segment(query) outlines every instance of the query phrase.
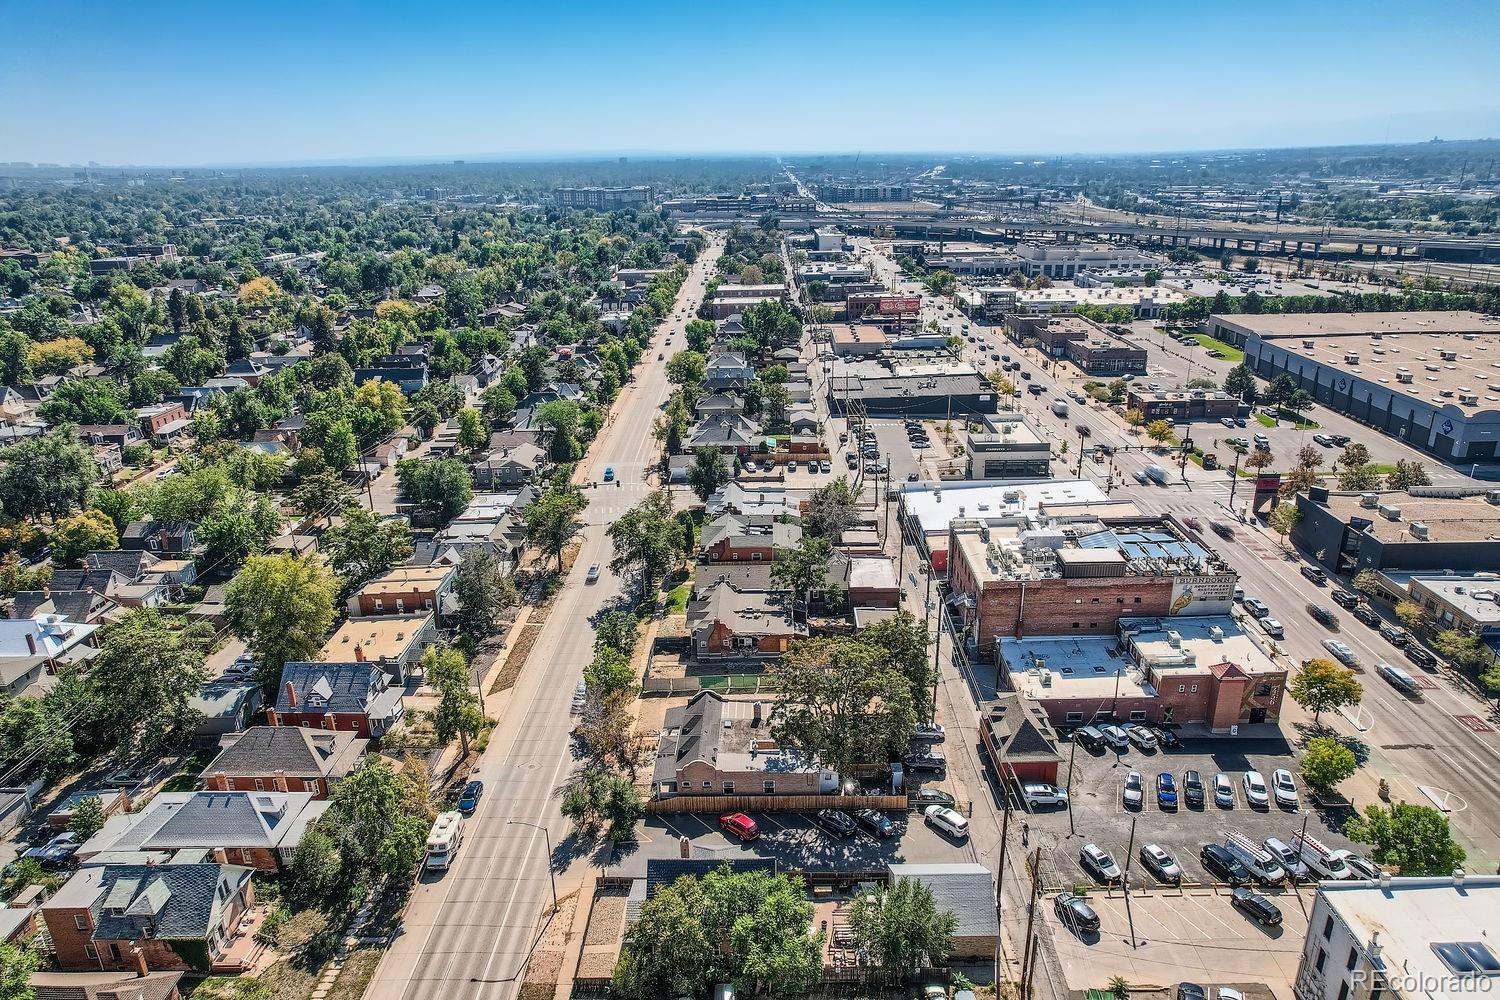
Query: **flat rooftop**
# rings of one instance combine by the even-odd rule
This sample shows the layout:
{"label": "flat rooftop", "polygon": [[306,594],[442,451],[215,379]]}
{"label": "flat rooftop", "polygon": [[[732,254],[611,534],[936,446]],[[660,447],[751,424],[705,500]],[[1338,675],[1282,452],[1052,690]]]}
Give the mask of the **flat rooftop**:
{"label": "flat rooftop", "polygon": [[1066,520],[1048,524],[1044,519],[1024,524],[987,525],[980,523],[957,526],[952,535],[978,582],[1005,580],[1226,574],[1232,571],[1218,554],[1180,533],[1164,517],[1127,525],[1108,525],[1095,518],[1074,518],[1068,514]]}
{"label": "flat rooftop", "polygon": [[924,534],[946,533],[952,520],[959,518],[993,521],[1016,520],[1054,506],[1109,503],[1108,497],[1099,486],[1090,480],[1021,480],[1002,483],[979,481],[950,483],[941,485],[922,483],[901,486],[902,502],[907,515],[917,520]]}
{"label": "flat rooftop", "polygon": [[408,650],[414,638],[433,617],[430,611],[417,614],[394,615],[348,619],[327,641],[320,652],[320,659],[329,662],[349,662],[356,659],[355,649],[359,648],[366,661],[398,658]]}
{"label": "flat rooftop", "polygon": [[1017,291],[1017,302],[1021,304],[1032,303],[1073,303],[1105,305],[1135,305],[1146,299],[1158,303],[1171,303],[1185,301],[1187,295],[1177,289],[1145,285],[1121,288],[1109,287],[1055,287]]}
{"label": "flat rooftop", "polygon": [[[1367,533],[1383,542],[1418,541],[1411,533],[1411,525],[1418,522],[1427,526],[1428,540],[1450,542],[1500,540],[1500,505],[1491,504],[1480,497],[1451,498],[1439,497],[1412,497],[1404,493],[1379,493],[1378,506],[1368,508],[1361,505],[1361,493],[1330,493],[1325,506],[1334,516],[1347,523],[1353,518],[1360,518],[1369,523]],[[1395,519],[1389,518],[1379,510],[1379,505],[1394,509]]]}
{"label": "flat rooftop", "polygon": [[1119,651],[1118,640],[1112,636],[1000,638],[1000,655],[1009,666],[1012,683],[1018,693],[1037,700],[1090,698],[1111,699],[1117,694],[1125,698],[1156,697],[1157,691],[1145,682],[1141,669]]}
{"label": "flat rooftop", "polygon": [[831,337],[832,343],[836,346],[848,346],[858,344],[874,344],[882,348],[889,342],[889,338],[880,327],[868,324],[833,326]]}
{"label": "flat rooftop", "polygon": [[1210,319],[1266,339],[1312,336],[1367,336],[1372,333],[1392,334],[1475,333],[1500,333],[1500,317],[1492,317],[1471,311],[1428,311],[1424,312],[1363,312],[1233,315],[1214,314]]}
{"label": "flat rooftop", "polygon": [[1488,984],[1486,980],[1463,982],[1434,949],[1441,944],[1460,942],[1483,942],[1494,956],[1500,957],[1500,943],[1495,942],[1494,929],[1500,926],[1500,876],[1467,876],[1459,887],[1452,878],[1392,878],[1384,885],[1374,881],[1326,881],[1319,884],[1318,893],[1358,940],[1367,945],[1378,934],[1380,961],[1389,975],[1423,984],[1422,989],[1396,988],[1392,995],[1432,997],[1471,997]]}
{"label": "flat rooftop", "polygon": [[1496,599],[1500,592],[1500,575],[1493,573],[1452,575],[1414,574],[1408,578],[1408,585],[1415,583],[1481,625],[1500,625],[1500,605]]}
{"label": "flat rooftop", "polygon": [[1282,672],[1280,668],[1260,646],[1256,637],[1242,629],[1231,615],[1120,619],[1121,630],[1128,636],[1127,647],[1141,664],[1164,674],[1185,671],[1198,672],[1223,662],[1234,663],[1247,673]]}
{"label": "flat rooftop", "polygon": [[1018,413],[1011,412],[999,414],[986,414],[981,417],[994,430],[985,432],[972,432],[967,436],[970,444],[982,444],[986,442],[999,442],[1017,445],[1040,445],[1048,443],[1033,425]]}

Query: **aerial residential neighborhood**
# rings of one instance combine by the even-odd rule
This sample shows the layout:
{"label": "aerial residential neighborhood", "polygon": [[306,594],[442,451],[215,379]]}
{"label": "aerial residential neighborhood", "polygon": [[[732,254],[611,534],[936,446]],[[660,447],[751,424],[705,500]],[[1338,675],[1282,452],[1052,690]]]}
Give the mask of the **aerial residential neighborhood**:
{"label": "aerial residential neighborhood", "polygon": [[[271,2],[230,12],[24,5],[9,14],[0,193],[0,1000],[729,1000],[738,996],[978,1000],[1449,1000],[1500,983],[1500,145],[1495,114],[1470,100],[1500,86],[1496,12],[1447,0],[1419,13],[1370,9],[938,8],[637,9],[379,5],[341,14]],[[1253,73],[1204,82],[1184,68],[1230,40],[1259,52]],[[913,74],[902,43],[920,33],[948,55]],[[1337,110],[1304,86],[1312,59],[1323,62]],[[1403,61],[1390,80],[1351,69]]]}

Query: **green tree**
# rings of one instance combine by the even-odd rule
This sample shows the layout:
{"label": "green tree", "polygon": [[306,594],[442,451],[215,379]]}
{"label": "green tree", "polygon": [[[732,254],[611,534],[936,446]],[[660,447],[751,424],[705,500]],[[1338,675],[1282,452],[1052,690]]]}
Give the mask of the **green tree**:
{"label": "green tree", "polygon": [[505,609],[519,602],[514,582],[502,572],[501,564],[495,554],[479,549],[470,549],[462,555],[455,573],[453,595],[458,605],[456,623],[460,635],[471,642],[476,642],[492,636],[497,630],[500,616]]}
{"label": "green tree", "polygon": [[61,424],[107,425],[127,423],[133,419],[124,388],[116,383],[102,379],[76,379],[60,383],[55,390],[38,408],[38,415],[49,424],[55,426]]}
{"label": "green tree", "polygon": [[413,534],[407,522],[398,519],[384,520],[359,505],[350,505],[343,510],[339,523],[328,529],[322,537],[322,547],[329,565],[344,581],[342,592],[346,598],[370,581],[410,558],[413,552]]}
{"label": "green tree", "polygon": [[688,484],[701,501],[705,502],[715,493],[730,482],[732,478],[727,460],[722,452],[710,446],[696,448],[694,455],[694,461],[687,474]]}
{"label": "green tree", "polygon": [[9,944],[0,944],[0,1000],[35,1000],[35,992],[30,980],[30,975],[41,968],[41,956],[34,950]]}
{"label": "green tree", "polygon": [[1372,858],[1376,863],[1393,869],[1403,877],[1438,877],[1450,875],[1464,864],[1466,853],[1453,839],[1447,818],[1435,808],[1398,802],[1388,807],[1373,805],[1367,807],[1363,816],[1356,816],[1347,822],[1344,832],[1351,840],[1372,845]]}
{"label": "green tree", "polygon": [[1124,416],[1127,423],[1133,430],[1137,430],[1146,422],[1144,411],[1138,408],[1131,408],[1126,410]]}
{"label": "green tree", "polygon": [[359,445],[349,420],[339,420],[332,424],[323,439],[320,449],[324,460],[330,469],[337,471],[344,471],[352,467],[359,458]]}
{"label": "green tree", "polygon": [[771,574],[773,582],[792,593],[796,600],[805,604],[811,592],[825,586],[833,547],[828,539],[805,534],[794,548],[777,548]]}
{"label": "green tree", "polygon": [[586,767],[575,774],[564,787],[561,794],[560,812],[571,820],[585,837],[594,838],[603,833],[607,840],[616,842],[630,838],[633,834],[635,825],[644,811],[644,804],[639,793],[628,779],[596,767]]}
{"label": "green tree", "polygon": [[641,503],[617,519],[606,531],[613,545],[612,571],[621,576],[633,575],[637,578],[642,596],[648,598],[654,594],[661,579],[684,555],[683,531],[674,516],[670,496],[663,490],[655,490]]}
{"label": "green tree", "polygon": [[335,514],[353,505],[354,492],[341,476],[326,468],[303,477],[293,492],[290,499],[306,516],[331,522]]}
{"label": "green tree", "polygon": [[46,778],[55,779],[69,773],[76,763],[75,732],[83,731],[85,722],[90,722],[95,710],[93,692],[90,688],[79,714],[91,717],[87,719],[76,719],[71,723],[51,694],[45,698],[26,695],[0,700],[0,760],[15,761],[28,757]]}
{"label": "green tree", "polygon": [[1409,600],[1404,600],[1397,603],[1392,611],[1404,627],[1413,632],[1424,633],[1431,625],[1431,619],[1426,609],[1417,603]]}
{"label": "green tree", "polygon": [[0,450],[0,505],[10,516],[26,518],[61,518],[87,506],[93,496],[98,475],[98,467],[89,451],[75,438],[72,426],[61,426],[46,434]]}
{"label": "green tree", "polygon": [[640,619],[630,611],[616,609],[601,614],[594,623],[596,651],[600,649],[611,649],[627,655],[633,651],[638,640]]}
{"label": "green tree", "polygon": [[457,444],[471,452],[476,452],[487,445],[489,440],[489,431],[482,414],[477,409],[466,407],[457,412],[458,428]]}
{"label": "green tree", "polygon": [[1171,442],[1176,439],[1171,425],[1167,420],[1159,419],[1150,422],[1145,429],[1146,436],[1159,445],[1163,445]]}
{"label": "green tree", "polygon": [[1301,517],[1301,512],[1295,504],[1289,503],[1280,503],[1274,508],[1269,517],[1268,522],[1271,528],[1281,536],[1282,547],[1285,548],[1287,539],[1291,531],[1295,528]]}
{"label": "green tree", "polygon": [[686,338],[689,349],[700,354],[706,354],[712,342],[716,331],[714,325],[711,321],[702,319],[693,319],[686,324],[685,331]]}
{"label": "green tree", "polygon": [[413,872],[423,856],[426,837],[434,817],[425,770],[407,765],[397,768],[378,755],[366,755],[353,771],[334,786],[329,807],[317,826],[340,846],[343,873],[372,872],[391,877],[404,877]]}
{"label": "green tree", "polygon": [[1356,574],[1352,581],[1354,589],[1369,596],[1376,596],[1384,593],[1384,588],[1381,584],[1379,574],[1373,570],[1365,569]]}
{"label": "green tree", "polygon": [[1306,709],[1314,712],[1314,725],[1318,725],[1321,712],[1358,704],[1363,695],[1363,687],[1352,672],[1327,659],[1312,659],[1305,662],[1288,687],[1288,691],[1296,701]]}
{"label": "green tree", "polygon": [[96,796],[89,796],[78,802],[74,808],[68,828],[77,835],[81,841],[87,841],[102,829],[105,822],[105,815],[100,799]]}
{"label": "green tree", "polygon": [[675,385],[684,386],[702,386],[706,379],[706,359],[704,355],[694,350],[684,350],[675,353],[666,361],[665,370],[668,381]]}
{"label": "green tree", "polygon": [[930,887],[915,879],[901,878],[890,886],[878,885],[871,891],[858,893],[850,908],[849,923],[856,940],[879,964],[888,979],[898,982],[917,974],[923,969],[942,966],[952,952],[957,925],[956,914],[938,908]]}
{"label": "green tree", "polygon": [[1361,466],[1369,464],[1371,458],[1368,448],[1361,443],[1353,442],[1344,448],[1337,463],[1344,466]]}
{"label": "green tree", "polygon": [[1328,737],[1314,737],[1308,741],[1302,760],[1301,771],[1306,781],[1315,788],[1329,790],[1352,775],[1357,768],[1357,761],[1353,752],[1336,739]]}
{"label": "green tree", "polygon": [[573,462],[581,456],[581,448],[578,442],[578,434],[582,419],[582,411],[578,403],[564,400],[555,400],[543,404],[536,409],[535,419],[538,424],[552,431],[551,452],[552,459],[561,463]]}
{"label": "green tree", "polygon": [[1386,485],[1389,489],[1405,491],[1417,486],[1430,486],[1432,482],[1425,466],[1421,462],[1400,460],[1396,464],[1395,468],[1387,477]]}
{"label": "green tree", "polygon": [[140,752],[155,752],[171,746],[191,733],[201,716],[192,704],[209,675],[204,659],[212,643],[212,629],[203,625],[181,626],[179,620],[167,618],[155,608],[133,608],[103,629],[99,653],[86,677],[96,694],[96,718],[99,728],[122,759]]}
{"label": "green tree", "polygon": [[76,515],[62,519],[55,525],[50,538],[54,563],[63,566],[75,566],[81,563],[83,556],[92,551],[117,549],[119,545],[119,534],[112,520],[104,513],[96,509],[91,509]]}
{"label": "green tree", "polygon": [[467,506],[473,495],[472,478],[467,464],[458,458],[425,459],[401,459],[396,466],[396,476],[399,493],[403,500],[414,505],[419,511],[439,524],[446,524]]}
{"label": "green tree", "polygon": [[1273,453],[1268,448],[1256,447],[1245,461],[1246,467],[1254,469],[1264,469],[1272,465],[1275,460]]}
{"label": "green tree", "polygon": [[285,555],[250,556],[226,589],[225,618],[232,631],[245,641],[261,672],[261,680],[271,686],[278,683],[284,663],[315,660],[335,616],[335,601],[339,592],[338,579],[316,558]]}
{"label": "green tree", "polygon": [[808,506],[803,518],[803,526],[806,533],[825,538],[835,543],[841,539],[842,534],[858,521],[858,496],[845,476],[841,476],[813,491],[808,500]]}
{"label": "green tree", "polygon": [[588,503],[577,489],[553,487],[537,499],[523,514],[527,541],[542,553],[555,559],[560,571],[562,564],[562,555],[567,546],[583,528],[581,517]]}
{"label": "green tree", "polygon": [[467,758],[470,753],[470,741],[482,731],[485,721],[468,662],[463,653],[456,649],[431,646],[424,651],[421,661],[425,682],[440,693],[440,701],[432,716],[434,731],[439,743],[446,745],[456,737],[461,741],[462,757]]}
{"label": "green tree", "polygon": [[1337,470],[1339,489],[1345,491],[1352,491],[1363,492],[1376,490],[1380,484],[1380,475],[1372,464],[1343,464]]}
{"label": "green tree", "polygon": [[1446,629],[1436,632],[1430,640],[1434,648],[1445,658],[1462,669],[1473,670],[1488,659],[1489,655],[1485,646],[1479,637],[1454,629]]}
{"label": "green tree", "polygon": [[938,270],[929,273],[925,279],[925,283],[930,291],[935,295],[943,296],[951,294],[957,286],[957,279],[951,272],[944,270]]}

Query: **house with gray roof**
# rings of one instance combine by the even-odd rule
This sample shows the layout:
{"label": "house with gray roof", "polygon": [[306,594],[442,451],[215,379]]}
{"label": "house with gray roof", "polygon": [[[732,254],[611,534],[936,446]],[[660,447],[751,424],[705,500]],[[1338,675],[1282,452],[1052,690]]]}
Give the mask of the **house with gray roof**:
{"label": "house with gray roof", "polygon": [[759,436],[759,426],[738,414],[706,418],[691,430],[684,446],[689,451],[704,447],[711,447],[727,454],[748,455],[755,449]]}
{"label": "house with gray roof", "polygon": [[181,994],[179,984],[184,975],[181,971],[140,973],[139,968],[127,971],[109,972],[37,972],[30,975],[29,984],[37,1000],[180,1000]]}
{"label": "house with gray roof", "polygon": [[370,743],[353,732],[317,730],[295,727],[256,726],[224,739],[219,754],[203,769],[203,787],[219,791],[244,791],[308,792],[316,799],[327,799],[333,783],[349,774],[357,765]]}
{"label": "house with gray roof", "polygon": [[270,718],[271,726],[302,726],[333,731],[351,731],[366,739],[377,739],[404,716],[402,689],[392,686],[389,675],[377,664],[366,661],[335,662],[288,662],[283,668],[275,707]]}
{"label": "house with gray roof", "polygon": [[755,371],[743,355],[737,352],[725,350],[712,350],[707,360],[705,384],[710,391],[717,392],[733,389],[740,390],[755,378]]}
{"label": "house with gray roof", "polygon": [[795,548],[803,535],[800,525],[764,514],[741,515],[729,513],[719,516],[704,526],[699,544],[699,559],[707,563],[775,561],[777,549]]}
{"label": "house with gray roof", "polygon": [[957,925],[953,935],[952,959],[993,963],[998,947],[999,928],[994,874],[982,865],[975,863],[948,863],[944,864],[896,864],[888,866],[892,884],[901,879],[914,879],[930,889],[938,912],[949,911],[956,917]]}
{"label": "house with gray roof", "polygon": [[236,967],[223,965],[226,954],[250,931],[240,921],[255,903],[251,869],[236,864],[201,863],[107,864],[81,868],[41,909],[59,966],[65,970],[137,970],[139,960],[149,971],[236,971]]}
{"label": "house with gray roof", "polygon": [[666,711],[653,774],[653,795],[660,798],[682,795],[762,795],[829,794],[838,791],[839,776],[793,751],[783,750],[771,736],[769,707],[765,702],[728,699],[713,691],[700,691],[683,707]]}
{"label": "house with gray roof", "polygon": [[726,581],[713,583],[706,591],[700,591],[687,609],[687,626],[692,638],[694,654],[698,659],[776,656],[786,651],[793,640],[807,637],[807,624],[793,620],[785,595],[771,592],[753,593],[742,592]]}
{"label": "house with gray roof", "polygon": [[288,863],[307,828],[327,809],[328,803],[307,792],[248,792],[207,790],[194,792],[161,792],[136,813],[123,812],[108,818],[102,828],[81,846],[76,856],[80,862],[109,863],[113,861],[146,859],[160,863],[173,860],[180,852],[195,852],[195,856],[213,855],[263,871],[275,872]]}

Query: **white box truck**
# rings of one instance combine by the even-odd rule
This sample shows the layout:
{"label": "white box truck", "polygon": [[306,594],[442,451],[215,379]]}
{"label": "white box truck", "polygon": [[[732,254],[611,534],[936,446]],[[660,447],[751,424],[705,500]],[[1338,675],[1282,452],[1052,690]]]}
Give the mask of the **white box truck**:
{"label": "white box truck", "polygon": [[462,842],[463,816],[456,810],[442,813],[438,815],[427,839],[424,866],[428,870],[443,871],[449,868]]}
{"label": "white box truck", "polygon": [[1069,405],[1067,401],[1063,399],[1053,399],[1050,404],[1052,412],[1059,417],[1067,417],[1069,412]]}

